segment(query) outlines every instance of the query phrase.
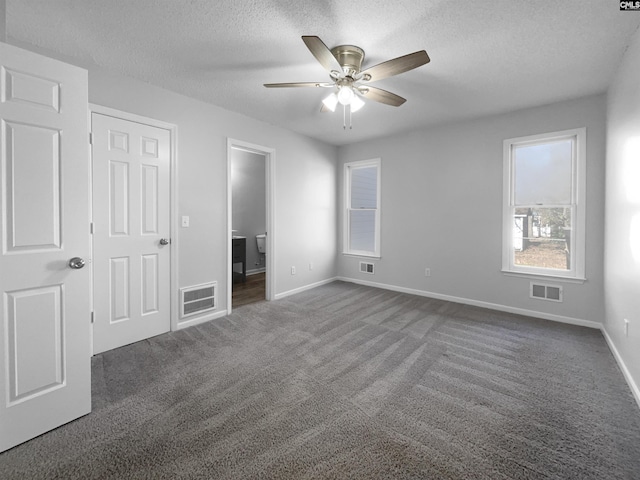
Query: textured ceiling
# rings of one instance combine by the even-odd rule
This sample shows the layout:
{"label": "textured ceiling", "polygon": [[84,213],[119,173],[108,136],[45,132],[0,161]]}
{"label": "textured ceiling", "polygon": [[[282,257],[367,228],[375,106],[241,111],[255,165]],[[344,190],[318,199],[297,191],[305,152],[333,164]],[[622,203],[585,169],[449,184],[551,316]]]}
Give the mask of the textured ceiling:
{"label": "textured ceiling", "polygon": [[[640,13],[619,11],[617,1],[609,0],[382,0],[216,0],[6,0],[8,40],[28,43],[127,75],[339,146],[414,128],[549,103],[605,91],[632,35],[640,23]],[[364,108],[353,115],[353,130],[342,129],[342,111],[320,113],[320,102],[328,92],[323,89],[265,89],[262,83],[328,81],[328,76],[301,41],[301,35],[318,35],[330,48],[342,44],[355,44],[366,50],[365,67],[425,48],[432,62],[417,69],[373,84],[407,98],[407,103],[397,108],[368,101]]]}

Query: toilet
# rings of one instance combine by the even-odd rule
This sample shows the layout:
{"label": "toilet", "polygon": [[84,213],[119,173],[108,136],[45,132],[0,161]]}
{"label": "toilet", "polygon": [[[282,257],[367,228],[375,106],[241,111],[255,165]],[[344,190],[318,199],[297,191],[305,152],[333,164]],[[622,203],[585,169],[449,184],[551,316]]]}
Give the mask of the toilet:
{"label": "toilet", "polygon": [[266,253],[266,234],[257,234],[256,237],[257,246],[259,253]]}

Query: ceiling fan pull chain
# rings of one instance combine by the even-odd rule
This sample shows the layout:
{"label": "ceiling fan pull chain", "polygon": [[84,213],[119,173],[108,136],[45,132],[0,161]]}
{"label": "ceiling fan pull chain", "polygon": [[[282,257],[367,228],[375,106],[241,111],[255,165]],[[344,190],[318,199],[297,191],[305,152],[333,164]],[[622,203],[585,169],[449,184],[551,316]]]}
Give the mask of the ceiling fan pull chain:
{"label": "ceiling fan pull chain", "polygon": [[343,129],[347,130],[346,129],[346,105],[343,105]]}
{"label": "ceiling fan pull chain", "polygon": [[349,105],[349,125],[350,131],[352,128],[352,116],[351,105]]}

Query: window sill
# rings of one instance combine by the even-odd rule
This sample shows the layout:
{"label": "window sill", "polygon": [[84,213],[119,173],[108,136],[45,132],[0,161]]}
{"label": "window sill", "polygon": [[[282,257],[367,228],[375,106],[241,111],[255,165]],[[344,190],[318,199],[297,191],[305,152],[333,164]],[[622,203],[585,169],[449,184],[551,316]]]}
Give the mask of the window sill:
{"label": "window sill", "polygon": [[544,280],[551,280],[568,283],[580,284],[584,284],[587,280],[586,278],[575,277],[571,277],[558,275],[548,274],[548,275],[537,273],[516,272],[508,270],[501,270],[505,276],[510,276],[524,278]]}
{"label": "window sill", "polygon": [[358,257],[371,258],[379,259],[382,257],[379,255],[362,253],[342,252],[343,257],[344,256],[354,257]]}

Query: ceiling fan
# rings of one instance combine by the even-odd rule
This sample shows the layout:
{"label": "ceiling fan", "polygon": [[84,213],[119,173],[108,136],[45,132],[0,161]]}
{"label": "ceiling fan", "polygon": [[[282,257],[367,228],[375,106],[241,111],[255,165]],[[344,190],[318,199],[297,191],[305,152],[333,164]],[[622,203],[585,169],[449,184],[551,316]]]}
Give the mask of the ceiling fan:
{"label": "ceiling fan", "polygon": [[[350,114],[362,108],[365,102],[360,97],[396,107],[402,105],[407,99],[382,89],[370,86],[370,83],[403,73],[428,63],[430,59],[427,53],[423,50],[399,57],[370,67],[363,71],[361,69],[365,54],[364,50],[354,45],[342,45],[329,49],[318,36],[301,36],[304,43],[321,65],[328,71],[331,81],[323,82],[273,83],[263,85],[268,88],[310,87],[331,88],[335,90],[322,103],[321,111],[334,111],[338,103],[344,106],[345,118],[347,105]],[[346,120],[342,127],[346,128]]]}

